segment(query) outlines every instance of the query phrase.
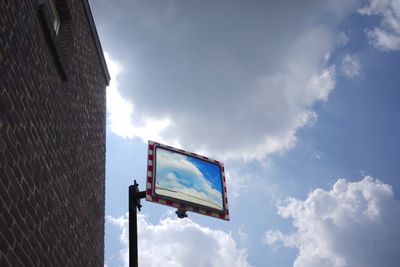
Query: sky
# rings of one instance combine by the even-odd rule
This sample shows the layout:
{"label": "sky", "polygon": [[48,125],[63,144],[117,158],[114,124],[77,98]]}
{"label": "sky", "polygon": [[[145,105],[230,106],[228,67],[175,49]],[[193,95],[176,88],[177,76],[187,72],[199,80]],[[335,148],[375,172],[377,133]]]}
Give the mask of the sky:
{"label": "sky", "polygon": [[156,194],[208,206],[219,210],[223,210],[223,204],[222,181],[221,171],[218,165],[189,156],[178,153],[158,147],[157,146],[155,154],[155,187],[154,189]]}
{"label": "sky", "polygon": [[211,157],[225,164],[230,215],[230,222],[191,213],[184,219],[177,219],[174,209],[142,200],[143,206],[138,216],[139,266],[293,266],[297,267],[332,266],[396,266],[400,259],[400,182],[399,178],[400,168],[400,105],[400,0],[230,1],[92,0],[91,6],[111,77],[107,93],[106,211],[105,266],[128,266],[127,233],[128,186],[136,180],[144,191],[147,160],[147,141],[152,140]]}

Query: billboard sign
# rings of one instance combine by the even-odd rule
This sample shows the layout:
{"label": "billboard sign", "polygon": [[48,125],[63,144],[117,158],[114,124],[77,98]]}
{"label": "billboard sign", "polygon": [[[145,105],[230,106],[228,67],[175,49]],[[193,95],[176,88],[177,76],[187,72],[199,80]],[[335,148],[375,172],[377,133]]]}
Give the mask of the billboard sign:
{"label": "billboard sign", "polygon": [[222,163],[218,161],[186,151],[157,143],[149,140],[148,147],[148,164],[147,173],[146,200],[173,207],[185,211],[190,211],[226,220],[229,220],[229,213],[227,197],[224,167]]}

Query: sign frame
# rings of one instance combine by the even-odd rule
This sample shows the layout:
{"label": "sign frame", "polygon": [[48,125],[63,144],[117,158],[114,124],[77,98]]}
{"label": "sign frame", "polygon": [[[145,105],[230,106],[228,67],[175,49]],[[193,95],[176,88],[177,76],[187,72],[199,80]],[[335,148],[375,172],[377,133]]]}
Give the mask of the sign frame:
{"label": "sign frame", "polygon": [[[226,182],[224,164],[216,160],[190,152],[152,141],[148,141],[147,169],[146,188],[146,200],[152,202],[176,208],[180,211],[189,211],[229,221],[230,220],[228,203],[226,186]],[[168,151],[197,159],[203,161],[208,162],[219,167],[221,179],[221,188],[223,209],[221,210],[215,209],[211,207],[167,196],[158,194],[155,192],[156,174],[156,153],[157,147]]]}

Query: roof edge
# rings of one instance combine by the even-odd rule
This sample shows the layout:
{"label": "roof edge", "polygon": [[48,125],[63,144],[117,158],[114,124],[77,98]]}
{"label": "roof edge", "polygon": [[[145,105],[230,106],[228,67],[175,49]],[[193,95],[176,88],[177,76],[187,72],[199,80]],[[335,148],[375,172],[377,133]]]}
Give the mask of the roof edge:
{"label": "roof edge", "polygon": [[110,75],[107,66],[102,48],[100,41],[95,24],[92,14],[90,6],[88,0],[83,0],[82,2],[83,4],[85,13],[88,21],[91,34],[94,40],[95,45],[97,54],[101,64],[102,69],[106,83],[107,87],[109,85],[110,77]]}

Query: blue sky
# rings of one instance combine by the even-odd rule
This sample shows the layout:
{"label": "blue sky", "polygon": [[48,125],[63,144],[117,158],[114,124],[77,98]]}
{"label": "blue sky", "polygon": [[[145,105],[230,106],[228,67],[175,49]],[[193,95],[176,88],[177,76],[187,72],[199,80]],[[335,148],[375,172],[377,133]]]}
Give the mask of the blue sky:
{"label": "blue sky", "polygon": [[187,160],[195,165],[203,174],[206,179],[211,183],[212,187],[219,191],[220,192],[222,192],[222,180],[220,167],[218,165],[192,157],[187,157]]}
{"label": "blue sky", "polygon": [[[157,147],[155,151],[155,173],[154,171],[155,194],[162,195],[190,202],[194,202],[201,205],[211,204],[213,208],[223,209],[222,179],[220,169],[218,165],[173,151]],[[190,199],[190,196],[195,197]]]}
{"label": "blue sky", "polygon": [[[141,214],[138,219],[140,264],[146,266],[398,266],[400,251],[400,201],[399,165],[400,151],[400,90],[400,0],[340,1],[231,1],[111,1],[100,0],[90,3],[112,78],[107,91],[106,260],[106,266],[126,266],[127,219],[127,188],[136,179],[144,191],[147,161],[147,139],[157,141],[214,158],[225,163],[231,221],[228,222],[190,213],[188,219],[178,220],[171,208],[144,201]],[[199,256],[199,247],[205,252]]]}
{"label": "blue sky", "polygon": [[[202,175],[208,182],[212,187],[222,193],[222,180],[220,167],[217,165],[194,157],[188,156],[182,154],[178,154],[181,158],[180,160],[184,161],[184,163],[188,163],[193,165]],[[174,171],[174,173],[177,177],[183,179],[187,179],[180,172],[179,168]],[[181,181],[188,186],[193,187],[195,182],[192,180],[185,181]],[[175,153],[173,151],[169,151],[164,149],[163,151],[167,152],[167,157],[169,156],[174,157]],[[164,178],[160,177],[156,176],[160,179]],[[156,173],[157,176],[157,170]],[[161,149],[163,148],[158,148]],[[157,156],[157,151],[156,154]]]}

